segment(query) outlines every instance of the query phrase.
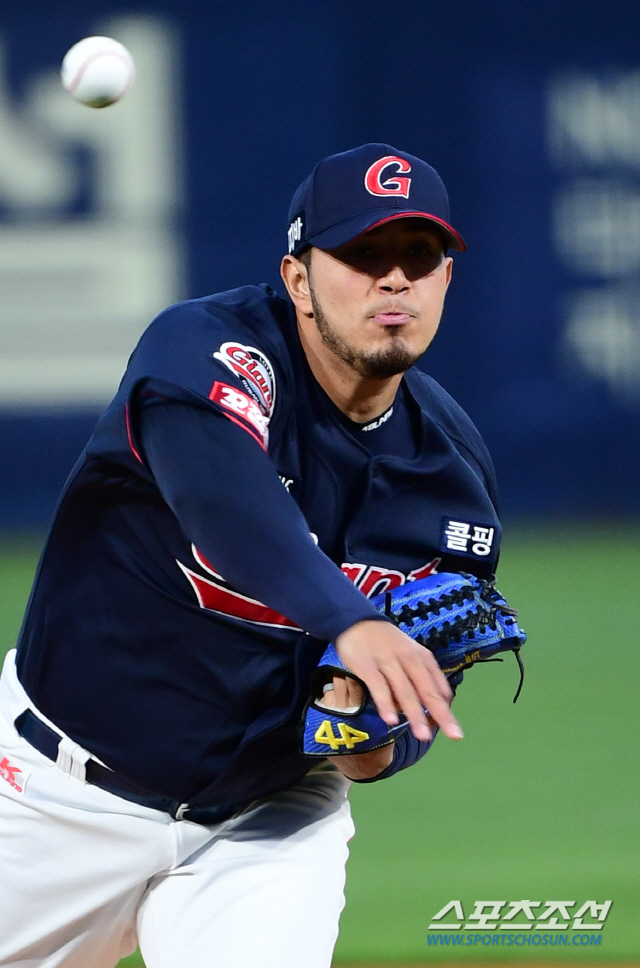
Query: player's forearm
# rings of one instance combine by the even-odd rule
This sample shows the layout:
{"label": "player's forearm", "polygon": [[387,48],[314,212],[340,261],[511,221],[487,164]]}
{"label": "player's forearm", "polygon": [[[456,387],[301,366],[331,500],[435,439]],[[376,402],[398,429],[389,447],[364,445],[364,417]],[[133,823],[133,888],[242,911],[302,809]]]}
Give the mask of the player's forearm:
{"label": "player's forearm", "polygon": [[220,415],[175,403],[147,405],[140,416],[140,430],[146,457],[163,496],[176,515],[186,535],[231,586],[279,611],[317,638],[331,640],[356,623],[382,616],[313,542],[306,519],[280,483],[274,464],[247,433]]}

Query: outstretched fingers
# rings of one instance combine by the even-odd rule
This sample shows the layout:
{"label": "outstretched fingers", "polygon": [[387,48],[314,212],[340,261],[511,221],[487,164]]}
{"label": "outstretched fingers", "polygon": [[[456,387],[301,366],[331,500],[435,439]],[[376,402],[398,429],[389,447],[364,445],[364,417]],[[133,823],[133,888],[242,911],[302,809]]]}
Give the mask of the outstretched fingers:
{"label": "outstretched fingers", "polygon": [[425,710],[427,710],[432,721],[439,725],[445,734],[452,739],[462,739],[463,733],[457,720],[450,710],[452,693],[447,681],[435,663],[433,668],[428,662],[412,660],[389,670],[387,674],[387,680],[397,704],[409,721],[414,737],[425,742],[432,738],[432,733]]}
{"label": "outstretched fingers", "polygon": [[360,676],[366,684],[372,699],[382,720],[390,726],[396,725],[399,721],[396,701],[387,679],[373,662],[369,662],[363,669]]}
{"label": "outstretched fingers", "polygon": [[434,723],[451,739],[461,739],[464,735],[450,708],[453,692],[432,654],[392,625],[380,622],[364,621],[353,626],[338,637],[336,645],[344,664],[366,684],[382,719],[390,726],[398,724],[398,711],[406,716],[415,737],[423,742],[432,739],[432,729],[428,722],[426,710]]}
{"label": "outstretched fingers", "polygon": [[453,692],[446,678],[439,667],[432,653],[425,649],[420,650],[418,657],[421,668],[412,667],[406,670],[417,693],[422,707],[427,709],[431,719],[436,722],[449,738],[458,740],[463,738],[464,734],[456,718],[451,711],[451,704],[453,697]]}

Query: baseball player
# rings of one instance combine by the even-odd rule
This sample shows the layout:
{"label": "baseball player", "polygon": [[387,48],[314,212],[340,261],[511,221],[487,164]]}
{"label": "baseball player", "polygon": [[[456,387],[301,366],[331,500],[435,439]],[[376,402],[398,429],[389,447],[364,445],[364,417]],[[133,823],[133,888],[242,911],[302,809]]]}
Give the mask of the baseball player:
{"label": "baseball player", "polygon": [[[16,652],[8,654],[0,683],[0,861],[0,964],[40,968],[110,968],[139,945],[148,968],[328,968],[337,934],[351,824],[347,796],[350,781],[377,782],[415,763],[428,750],[436,727],[455,740],[463,735],[450,709],[452,690],[431,655],[391,623],[371,602],[371,596],[438,572],[463,572],[490,579],[496,566],[500,536],[492,465],[480,436],[464,412],[436,382],[414,367],[436,334],[452,269],[450,250],[464,251],[464,240],[450,224],[447,195],[439,175],[422,160],[384,144],[370,144],[323,159],[294,194],[289,215],[288,250],[281,267],[287,298],[264,286],[250,286],[170,306],[143,333],[120,386],[66,483],[40,563]],[[369,752],[331,759],[306,757],[300,746],[300,722],[313,672],[328,642],[368,689],[382,719],[391,727],[404,715],[411,726],[395,742]],[[324,700],[339,707],[359,701],[357,682],[336,676]]]}

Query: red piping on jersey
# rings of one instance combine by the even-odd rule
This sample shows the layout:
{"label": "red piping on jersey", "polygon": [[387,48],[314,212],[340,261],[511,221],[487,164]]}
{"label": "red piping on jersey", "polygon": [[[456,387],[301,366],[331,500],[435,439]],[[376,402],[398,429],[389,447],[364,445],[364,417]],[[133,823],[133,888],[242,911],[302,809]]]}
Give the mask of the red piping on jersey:
{"label": "red piping on jersey", "polygon": [[283,628],[300,629],[293,621],[262,603],[234,591],[195,573],[177,560],[177,563],[191,584],[201,607],[255,624],[273,626]]}
{"label": "red piping on jersey", "polygon": [[458,232],[453,227],[443,220],[431,214],[419,211],[412,212],[403,212],[388,216],[375,223],[367,229],[360,235],[363,235],[388,222],[402,218],[413,217],[421,217],[437,223],[449,231],[460,244],[462,247],[460,251],[466,251],[466,244]]}
{"label": "red piping on jersey", "polygon": [[142,458],[135,447],[133,441],[130,424],[129,409],[129,405],[128,402],[125,406],[125,415],[126,429],[128,441],[130,448],[134,455],[141,464],[143,464]]}
{"label": "red piping on jersey", "polygon": [[227,418],[236,424],[252,436],[259,444],[266,453],[267,449],[262,439],[255,433],[243,422],[239,419],[222,410],[218,411]]}

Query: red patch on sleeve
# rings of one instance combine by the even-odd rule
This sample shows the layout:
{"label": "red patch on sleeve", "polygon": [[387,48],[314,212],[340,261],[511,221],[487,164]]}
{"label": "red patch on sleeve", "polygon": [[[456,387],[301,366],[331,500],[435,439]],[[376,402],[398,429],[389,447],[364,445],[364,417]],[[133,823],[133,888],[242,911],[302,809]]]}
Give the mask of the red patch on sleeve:
{"label": "red patch on sleeve", "polygon": [[225,415],[252,435],[265,450],[268,437],[268,427],[269,419],[263,413],[255,401],[248,395],[234,387],[216,380],[208,397],[227,411]]}

